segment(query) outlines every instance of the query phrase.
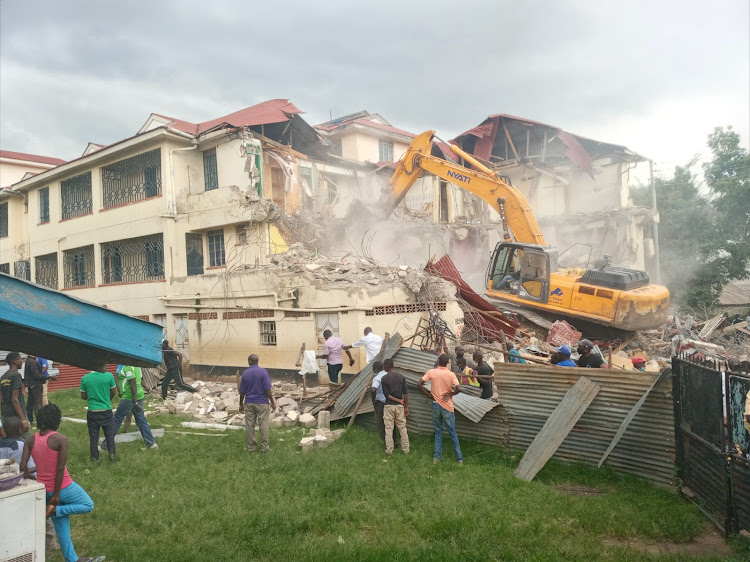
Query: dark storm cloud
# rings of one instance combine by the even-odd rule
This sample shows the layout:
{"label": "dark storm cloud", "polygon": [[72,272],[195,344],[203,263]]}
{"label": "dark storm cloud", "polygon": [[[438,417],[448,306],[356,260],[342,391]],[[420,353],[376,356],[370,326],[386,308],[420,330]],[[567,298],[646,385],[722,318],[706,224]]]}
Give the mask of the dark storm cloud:
{"label": "dark storm cloud", "polygon": [[747,96],[747,5],[733,0],[706,5],[693,0],[670,7],[656,3],[524,2],[284,2],[241,2],[133,1],[125,3],[58,1],[43,2],[3,0],[0,6],[0,146],[6,149],[76,157],[89,141],[108,143],[134,134],[152,111],[194,121],[208,120],[269,98],[289,97],[314,123],[361,109],[379,112],[396,125],[416,132],[434,127],[446,138],[478,124],[488,113],[510,113],[556,124],[575,132],[602,131],[601,123],[625,117],[642,118],[662,103],[732,92]]}

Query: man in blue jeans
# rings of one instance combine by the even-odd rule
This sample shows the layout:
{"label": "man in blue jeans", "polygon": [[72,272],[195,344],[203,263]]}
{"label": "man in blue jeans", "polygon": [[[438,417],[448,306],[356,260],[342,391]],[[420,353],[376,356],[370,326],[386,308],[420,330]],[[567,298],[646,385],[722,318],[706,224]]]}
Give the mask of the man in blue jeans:
{"label": "man in blue jeans", "polygon": [[[461,391],[457,376],[447,367],[451,358],[446,354],[441,354],[438,359],[438,367],[427,372],[418,383],[419,390],[428,397],[433,398],[432,415],[435,432],[435,439],[434,464],[439,463],[442,455],[442,446],[443,426],[447,427],[452,443],[456,459],[459,465],[463,465],[463,458],[455,426],[455,417],[453,401],[453,396]],[[426,382],[430,382],[431,386],[429,392],[424,386]]]}
{"label": "man in blue jeans", "polygon": [[142,377],[141,367],[117,365],[117,390],[120,400],[114,415],[114,433],[117,434],[122,423],[126,416],[132,412],[137,426],[148,448],[153,450],[158,448],[143,410],[145,396],[141,381]]}

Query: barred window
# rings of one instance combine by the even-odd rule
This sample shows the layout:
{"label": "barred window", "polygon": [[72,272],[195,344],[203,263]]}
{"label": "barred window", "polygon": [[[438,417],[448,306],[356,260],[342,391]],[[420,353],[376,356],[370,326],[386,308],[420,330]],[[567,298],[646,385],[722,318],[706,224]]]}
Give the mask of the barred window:
{"label": "barred window", "polygon": [[103,199],[103,208],[110,208],[157,196],[162,193],[161,163],[161,148],[157,149],[123,160],[101,168]]}
{"label": "barred window", "polygon": [[277,346],[276,331],[276,321],[260,321],[260,335],[261,339],[260,344],[267,346]]}
{"label": "barred window", "polygon": [[39,190],[39,223],[46,223],[50,221],[49,196],[49,187],[44,187]]}
{"label": "barred window", "polygon": [[223,230],[217,230],[208,232],[209,252],[209,257],[210,267],[216,267],[225,265],[225,257],[224,234]]}
{"label": "barred window", "polygon": [[89,171],[65,180],[61,182],[61,201],[62,219],[67,219],[85,215],[92,213],[92,201],[91,172]]}
{"label": "barred window", "polygon": [[164,266],[163,235],[159,234],[101,244],[102,274],[102,284],[126,283],[159,280],[164,279]]}
{"label": "barred window", "polygon": [[218,188],[218,175],[216,153],[216,149],[211,149],[203,152],[204,178],[205,189],[206,191]]}
{"label": "barred window", "polygon": [[29,281],[31,280],[30,269],[30,260],[20,260],[15,262],[14,263],[14,277],[22,279]]}
{"label": "barred window", "polygon": [[10,274],[10,264],[8,263],[3,263],[5,264],[0,264],[0,273]]}
{"label": "barred window", "polygon": [[187,276],[198,275],[202,275],[204,272],[204,261],[203,238],[202,234],[196,233],[186,233],[186,250],[187,272]]}
{"label": "barred window", "polygon": [[0,238],[8,236],[9,232],[9,226],[8,207],[8,203],[7,202],[0,204]]}
{"label": "barred window", "polygon": [[90,287],[95,285],[94,245],[90,245],[69,250],[63,251],[63,260],[64,288]]}
{"label": "barred window", "polygon": [[43,285],[56,290],[58,289],[58,267],[57,254],[55,253],[39,256],[35,258],[35,282],[38,284]]}
{"label": "barred window", "polygon": [[379,162],[393,162],[393,152],[394,148],[392,142],[382,141],[382,139],[379,143]]}

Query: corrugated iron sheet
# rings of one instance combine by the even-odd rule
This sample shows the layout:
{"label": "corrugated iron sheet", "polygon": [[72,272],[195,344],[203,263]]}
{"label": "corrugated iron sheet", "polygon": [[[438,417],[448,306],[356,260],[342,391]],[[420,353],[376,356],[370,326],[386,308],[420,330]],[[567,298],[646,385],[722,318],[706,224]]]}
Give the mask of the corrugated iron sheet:
{"label": "corrugated iron sheet", "polygon": [[[531,365],[497,364],[495,374],[500,400],[507,410],[510,428],[508,442],[511,448],[522,450],[527,448],[569,389],[581,376],[585,376],[598,384],[602,389],[552,458],[571,461],[583,461],[596,464],[614,437],[620,425],[634,405],[649,388],[658,374],[641,372],[615,372],[604,369],[588,369],[545,367]],[[674,476],[675,452],[674,421],[670,379],[653,389],[606,462],[619,471],[638,475],[657,483],[672,485]]]}
{"label": "corrugated iron sheet", "polygon": [[[72,388],[79,388],[81,379],[85,375],[92,371],[68,365],[55,364],[59,372],[57,379],[48,381],[48,392]],[[107,371],[114,374],[118,365],[107,365]]]}

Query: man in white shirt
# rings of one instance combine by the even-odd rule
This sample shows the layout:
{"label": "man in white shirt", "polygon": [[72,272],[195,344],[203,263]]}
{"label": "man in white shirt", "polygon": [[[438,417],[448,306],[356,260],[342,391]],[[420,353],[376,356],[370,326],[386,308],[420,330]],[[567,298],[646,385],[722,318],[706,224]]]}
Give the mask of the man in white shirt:
{"label": "man in white shirt", "polygon": [[366,353],[366,360],[368,364],[376,357],[381,350],[384,338],[372,332],[371,327],[366,327],[364,330],[364,336],[355,342],[350,346],[344,346],[344,349],[350,349],[364,346]]}

